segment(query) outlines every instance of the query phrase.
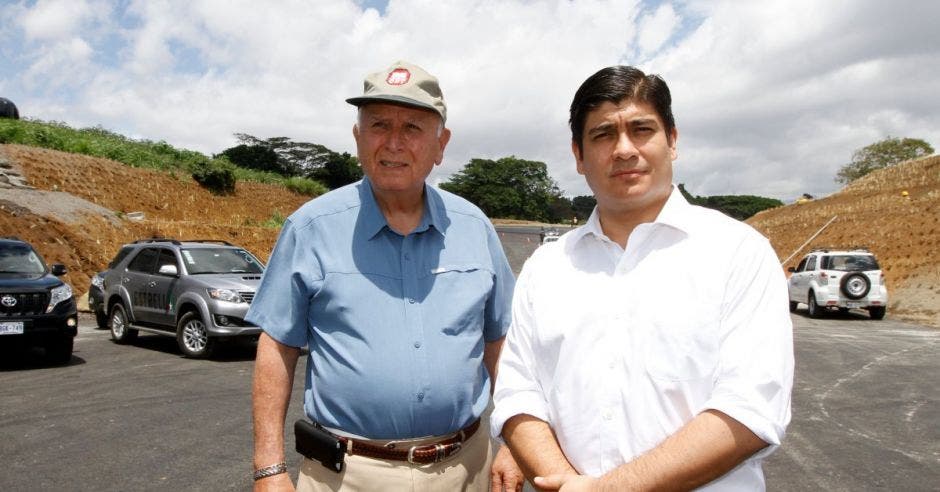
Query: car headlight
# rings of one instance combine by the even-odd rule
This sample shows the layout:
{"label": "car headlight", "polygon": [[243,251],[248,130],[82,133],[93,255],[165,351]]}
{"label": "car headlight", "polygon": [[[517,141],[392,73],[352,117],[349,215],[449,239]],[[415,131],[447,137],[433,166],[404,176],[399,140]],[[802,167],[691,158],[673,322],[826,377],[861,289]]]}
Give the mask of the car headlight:
{"label": "car headlight", "polygon": [[103,288],[103,279],[104,278],[97,274],[91,278],[91,285],[101,289]]}
{"label": "car headlight", "polygon": [[51,297],[45,313],[48,313],[52,311],[56,305],[71,298],[73,294],[71,287],[67,284],[63,284],[63,285],[56,287],[51,290]]}
{"label": "car headlight", "polygon": [[237,291],[226,289],[207,289],[209,296],[213,299],[229,302],[238,303],[244,302],[243,300]]}

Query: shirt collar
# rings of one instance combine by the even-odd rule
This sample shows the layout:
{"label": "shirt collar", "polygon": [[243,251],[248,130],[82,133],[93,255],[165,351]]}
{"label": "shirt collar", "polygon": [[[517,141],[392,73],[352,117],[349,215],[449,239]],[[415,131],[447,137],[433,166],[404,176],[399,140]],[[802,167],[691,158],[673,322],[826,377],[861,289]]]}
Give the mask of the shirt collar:
{"label": "shirt collar", "polygon": [[[388,226],[387,220],[376,202],[369,178],[365,176],[360,183],[361,218],[364,230],[370,239],[375,237],[379,232]],[[437,192],[425,183],[424,188],[424,209],[422,218],[417,227],[411,232],[418,233],[423,232],[431,228],[437,231],[443,236],[445,232],[447,223],[442,216],[443,203]]]}
{"label": "shirt collar", "polygon": [[[692,207],[680,192],[676,186],[672,186],[671,192],[661,211],[652,224],[660,224],[677,229],[687,234],[691,231],[693,220],[690,215]],[[585,225],[580,227],[569,233],[571,237],[568,242],[569,248],[575,247],[580,240],[589,235],[610,240],[604,233],[600,223],[596,205]]]}

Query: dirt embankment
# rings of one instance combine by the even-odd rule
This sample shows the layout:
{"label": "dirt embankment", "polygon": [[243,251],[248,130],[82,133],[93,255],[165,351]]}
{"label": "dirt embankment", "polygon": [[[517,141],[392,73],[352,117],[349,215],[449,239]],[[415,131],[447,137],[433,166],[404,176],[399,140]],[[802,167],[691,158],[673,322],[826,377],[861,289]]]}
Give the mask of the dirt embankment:
{"label": "dirt embankment", "polygon": [[[134,240],[155,236],[185,239],[222,239],[246,248],[266,261],[280,229],[263,224],[288,215],[310,198],[277,186],[251,182],[237,182],[235,195],[215,196],[185,176],[129,167],[110,160],[18,145],[0,145],[0,236],[14,235],[31,242],[49,262],[64,263],[70,272],[64,277],[79,295],[86,293],[91,275],[105,267],[121,245]],[[143,220],[131,220],[135,212],[143,212]]]}
{"label": "dirt embankment", "polygon": [[789,256],[833,217],[837,217],[830,226],[786,263],[785,267],[795,266],[811,247],[867,247],[876,255],[886,276],[889,293],[889,315],[940,327],[940,155],[919,160],[909,161],[871,174],[852,183],[839,192],[824,198],[763,211],[746,221],[769,238],[782,261]]}
{"label": "dirt embankment", "polygon": [[[17,145],[0,145],[0,235],[15,235],[33,243],[50,262],[63,262],[71,272],[65,278],[80,295],[87,290],[89,277],[104,267],[122,243],[153,236],[187,239],[223,239],[247,248],[266,261],[279,229],[266,224],[286,216],[309,199],[278,186],[239,181],[234,195],[221,197],[210,194],[186,176],[129,167],[110,160]],[[810,247],[866,246],[876,254],[887,277],[890,298],[889,315],[940,327],[940,156],[933,156],[872,173],[827,198],[767,210],[746,221],[769,237],[782,261],[834,216],[838,217],[829,227],[783,266],[794,266]],[[143,212],[144,220],[129,220],[134,212]]]}

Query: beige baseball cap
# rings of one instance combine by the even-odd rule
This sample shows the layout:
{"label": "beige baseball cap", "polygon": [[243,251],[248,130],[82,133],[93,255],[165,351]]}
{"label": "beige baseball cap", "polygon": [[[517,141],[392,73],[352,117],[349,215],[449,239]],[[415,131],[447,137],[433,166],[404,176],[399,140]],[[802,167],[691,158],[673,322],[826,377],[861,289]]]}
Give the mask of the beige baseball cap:
{"label": "beige baseball cap", "polygon": [[437,78],[433,76],[417,65],[404,61],[397,61],[386,69],[369,75],[365,78],[363,95],[346,99],[347,102],[358,107],[371,102],[382,102],[395,103],[430,110],[438,113],[446,123],[447,108]]}

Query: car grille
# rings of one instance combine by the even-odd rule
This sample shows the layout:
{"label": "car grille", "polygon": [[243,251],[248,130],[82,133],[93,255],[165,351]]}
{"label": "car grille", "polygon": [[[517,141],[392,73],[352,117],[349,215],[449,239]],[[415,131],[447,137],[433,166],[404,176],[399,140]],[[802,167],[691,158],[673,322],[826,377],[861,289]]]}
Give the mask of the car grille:
{"label": "car grille", "polygon": [[[48,305],[50,296],[49,292],[34,292],[32,293],[0,293],[0,317],[14,317],[35,315],[44,313]],[[8,302],[1,302],[8,297],[17,301],[11,306],[7,306]]]}
{"label": "car grille", "polygon": [[255,292],[251,291],[239,291],[239,294],[242,299],[247,303],[251,303],[255,294]]}

